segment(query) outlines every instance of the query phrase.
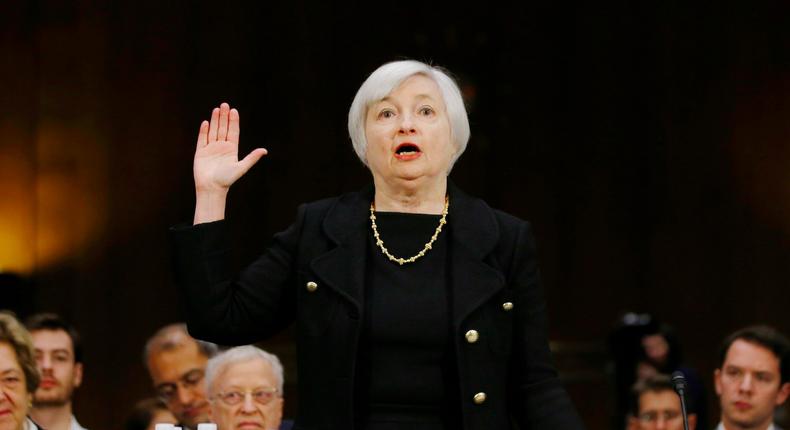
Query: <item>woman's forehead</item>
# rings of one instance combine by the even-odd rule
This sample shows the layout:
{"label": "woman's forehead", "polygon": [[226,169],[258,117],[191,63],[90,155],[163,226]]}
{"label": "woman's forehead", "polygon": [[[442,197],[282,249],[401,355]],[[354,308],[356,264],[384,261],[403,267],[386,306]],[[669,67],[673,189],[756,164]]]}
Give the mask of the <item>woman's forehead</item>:
{"label": "woman's forehead", "polygon": [[394,88],[390,92],[379,99],[374,99],[372,104],[377,104],[383,102],[393,102],[399,99],[430,99],[437,102],[443,102],[443,98],[442,93],[437,83],[429,77],[422,74],[416,74],[407,78]]}

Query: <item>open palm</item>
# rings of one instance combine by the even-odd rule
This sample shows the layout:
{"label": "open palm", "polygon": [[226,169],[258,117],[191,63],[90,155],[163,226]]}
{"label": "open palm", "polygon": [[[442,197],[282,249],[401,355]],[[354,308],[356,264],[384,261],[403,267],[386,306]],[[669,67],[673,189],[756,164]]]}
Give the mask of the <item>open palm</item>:
{"label": "open palm", "polygon": [[227,190],[235,181],[249,170],[268,151],[258,147],[240,161],[238,155],[238,147],[240,131],[240,118],[237,110],[232,108],[226,103],[222,103],[219,108],[213,108],[210,121],[203,121],[200,126],[194,159],[193,168],[196,190],[208,192]]}

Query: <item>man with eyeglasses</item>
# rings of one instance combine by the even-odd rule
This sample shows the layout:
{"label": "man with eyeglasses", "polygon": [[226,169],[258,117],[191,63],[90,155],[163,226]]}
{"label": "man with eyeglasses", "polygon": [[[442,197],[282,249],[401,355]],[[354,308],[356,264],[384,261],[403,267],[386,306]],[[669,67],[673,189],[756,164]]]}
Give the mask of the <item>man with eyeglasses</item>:
{"label": "man with eyeglasses", "polygon": [[714,381],[721,408],[721,420],[717,430],[781,430],[774,423],[774,413],[777,407],[781,406],[790,394],[790,341],[775,329],[768,326],[752,326],[734,332],[725,339],[720,350],[719,359],[719,366],[714,373]]}
{"label": "man with eyeglasses", "polygon": [[[683,430],[683,422],[680,399],[674,389],[670,379],[667,375],[656,374],[639,381],[634,386],[632,392],[632,408],[631,415],[628,420],[628,430]],[[696,414],[688,413],[689,430],[694,430],[696,426]]]}
{"label": "man with eyeglasses", "polygon": [[230,349],[209,360],[206,372],[206,381],[211,407],[211,420],[217,424],[219,430],[290,430],[293,422],[282,420],[283,404],[283,367],[277,357],[254,346],[248,345]]}
{"label": "man with eyeglasses", "polygon": [[219,348],[214,344],[197,340],[189,336],[185,324],[180,323],[166,326],[157,331],[146,343],[143,359],[151,377],[155,390],[179,422],[180,426],[195,430],[198,424],[209,421],[210,406],[206,394],[204,379],[207,364],[210,358],[217,354]]}

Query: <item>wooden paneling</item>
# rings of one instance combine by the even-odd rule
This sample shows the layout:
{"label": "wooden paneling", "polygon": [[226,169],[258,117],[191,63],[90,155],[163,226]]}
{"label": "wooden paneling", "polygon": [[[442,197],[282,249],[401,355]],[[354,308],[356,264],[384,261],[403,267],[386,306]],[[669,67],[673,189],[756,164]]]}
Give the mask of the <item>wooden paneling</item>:
{"label": "wooden paneling", "polygon": [[[363,77],[384,61],[410,56],[446,66],[458,76],[469,98],[473,137],[451,177],[462,187],[497,207],[533,222],[549,302],[551,338],[574,345],[600,345],[623,310],[651,312],[675,326],[692,365],[708,376],[715,365],[711,352],[726,333],[746,324],[765,321],[789,332],[790,232],[790,153],[787,115],[790,111],[790,11],[784,1],[724,2],[713,8],[682,2],[655,4],[608,2],[587,6],[527,2],[508,8],[403,8],[383,13],[359,4],[214,3],[141,1],[103,6],[91,1],[13,1],[2,6],[3,105],[0,120],[0,268],[23,274],[36,285],[36,308],[61,312],[80,326],[87,344],[86,382],[77,395],[77,413],[88,428],[118,429],[134,401],[151,393],[140,358],[143,343],[159,326],[182,318],[170,273],[166,228],[192,217],[191,155],[197,126],[220,101],[230,101],[242,114],[242,152],[264,145],[271,153],[232,190],[228,209],[239,267],[262,251],[273,233],[289,225],[298,203],[356,189],[369,179],[350,147],[345,123],[348,106]],[[607,422],[612,402],[599,402],[606,388],[605,352],[559,356],[571,393],[595,429]],[[293,350],[287,333],[263,345],[285,355],[287,369],[293,369]],[[287,414],[295,411],[294,376],[288,374]]]}

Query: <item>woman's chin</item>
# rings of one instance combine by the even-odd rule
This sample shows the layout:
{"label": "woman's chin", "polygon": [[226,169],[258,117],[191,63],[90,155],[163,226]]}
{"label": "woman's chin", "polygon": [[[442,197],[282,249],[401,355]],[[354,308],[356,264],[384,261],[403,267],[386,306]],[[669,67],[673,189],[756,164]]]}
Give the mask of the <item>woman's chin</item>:
{"label": "woman's chin", "polygon": [[[0,430],[18,430],[21,423],[18,422],[15,416],[11,413],[4,413],[0,415]],[[20,427],[24,428],[24,424]]]}
{"label": "woman's chin", "polygon": [[439,176],[429,169],[427,169],[423,166],[418,166],[399,166],[391,171],[389,175],[386,178],[388,182],[402,182],[408,184],[411,186],[419,186],[439,177]]}

